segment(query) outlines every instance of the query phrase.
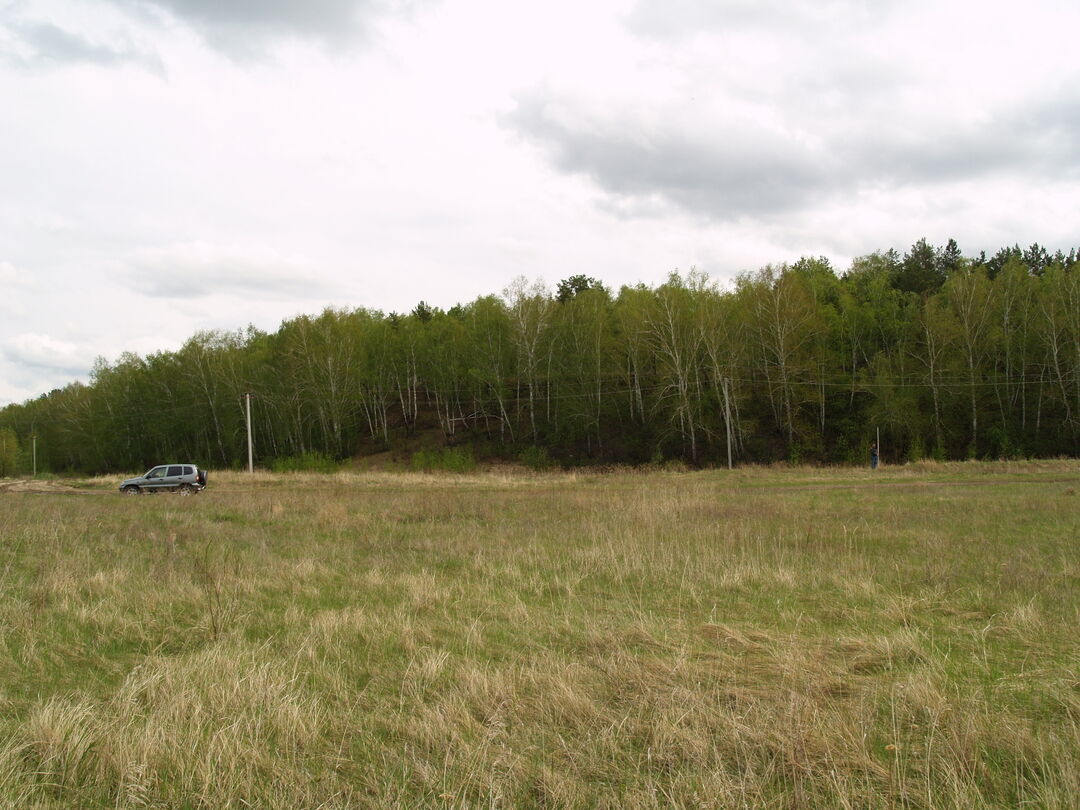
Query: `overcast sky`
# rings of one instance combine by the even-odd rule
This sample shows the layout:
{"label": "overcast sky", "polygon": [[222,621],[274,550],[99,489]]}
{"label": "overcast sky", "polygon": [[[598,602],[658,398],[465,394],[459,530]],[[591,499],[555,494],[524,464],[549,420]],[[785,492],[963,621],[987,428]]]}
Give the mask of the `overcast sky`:
{"label": "overcast sky", "polygon": [[177,348],[198,329],[276,328],[283,319],[330,305],[408,311],[421,299],[442,307],[503,290],[516,275],[550,283],[580,272],[609,284],[658,283],[672,270],[696,266],[717,279],[806,255],[826,255],[842,270],[855,255],[955,237],[966,254],[1037,241],[1053,250],[1080,244],[1080,69],[1074,55],[1080,3],[1061,0],[553,0],[0,0],[0,406],[87,376],[94,357]]}

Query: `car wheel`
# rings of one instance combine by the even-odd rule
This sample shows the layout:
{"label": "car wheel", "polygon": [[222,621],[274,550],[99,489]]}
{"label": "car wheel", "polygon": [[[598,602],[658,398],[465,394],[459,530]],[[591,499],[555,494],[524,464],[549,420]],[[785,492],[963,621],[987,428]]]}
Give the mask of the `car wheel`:
{"label": "car wheel", "polygon": [[189,496],[195,494],[195,490],[191,485],[187,484],[182,484],[178,490],[178,494],[182,496]]}
{"label": "car wheel", "polygon": [[123,488],[122,493],[126,495],[136,495],[140,494],[140,489],[136,486],[128,486]]}

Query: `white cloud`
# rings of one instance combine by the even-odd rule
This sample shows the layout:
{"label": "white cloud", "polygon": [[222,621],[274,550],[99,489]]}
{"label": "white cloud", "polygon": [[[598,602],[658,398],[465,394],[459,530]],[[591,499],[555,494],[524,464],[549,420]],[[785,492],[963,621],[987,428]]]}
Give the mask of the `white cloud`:
{"label": "white cloud", "polygon": [[0,261],[0,284],[4,285],[5,290],[16,287],[25,287],[29,286],[29,278],[27,273],[9,262],[4,261]]}
{"label": "white cloud", "polygon": [[215,296],[269,299],[311,299],[330,294],[330,287],[315,274],[306,260],[283,256],[269,248],[225,246],[197,242],[139,251],[130,262],[124,277],[132,288],[150,297],[174,299],[188,299]]}
{"label": "white cloud", "polygon": [[[900,5],[891,2],[759,3],[731,0],[709,4],[640,0],[627,18],[630,30],[650,44],[613,53],[623,78],[621,85],[588,76],[542,82],[517,95],[515,109],[502,119],[512,129],[540,147],[558,170],[585,176],[614,198],[612,208],[636,208],[640,201],[667,200],[692,215],[721,221],[760,220],[772,224],[882,188],[917,189],[936,195],[947,185],[1011,176],[1018,185],[1071,181],[1080,169],[1080,144],[1074,136],[1080,103],[1076,68],[1045,56],[1049,48],[1069,49],[1071,23],[1080,24],[1080,12],[1052,0],[1031,3],[1022,15],[951,0]],[[1025,40],[1014,26],[1033,35]]]}
{"label": "white cloud", "polygon": [[93,356],[174,349],[198,329],[275,328],[283,318],[333,305],[408,311],[421,299],[443,307],[502,289],[518,274],[555,281],[582,272],[611,284],[661,281],[670,269],[697,265],[720,279],[769,263],[825,252],[840,267],[854,254],[955,237],[968,253],[1038,240],[1054,250],[1078,244],[1080,79],[1072,54],[1080,7],[1064,0],[1033,0],[1023,8],[969,0],[715,0],[557,0],[528,4],[475,0],[317,0],[314,4],[252,0],[0,0],[0,47],[25,68],[0,71],[0,358],[1,396],[29,396],[85,373]]}
{"label": "white cloud", "polygon": [[83,346],[44,334],[30,332],[18,334],[5,340],[2,346],[3,355],[10,363],[74,375],[80,375],[85,373],[92,363],[94,355]]}
{"label": "white cloud", "polygon": [[9,262],[0,261],[0,313],[10,319],[14,319],[23,316],[27,310],[27,301],[33,297],[35,286],[31,277],[26,271]]}

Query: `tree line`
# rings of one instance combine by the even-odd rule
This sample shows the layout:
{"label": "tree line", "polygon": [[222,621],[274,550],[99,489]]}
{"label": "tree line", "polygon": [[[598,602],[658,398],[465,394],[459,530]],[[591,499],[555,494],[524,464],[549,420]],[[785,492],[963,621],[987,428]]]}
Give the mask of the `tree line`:
{"label": "tree line", "polygon": [[259,462],[316,454],[338,459],[398,447],[461,445],[483,457],[512,457],[539,449],[561,463],[636,463],[677,458],[696,465],[770,461],[861,462],[879,432],[885,460],[1080,455],[1080,254],[1011,247],[990,256],[963,257],[955,242],[937,248],[920,239],[904,254],[891,250],[860,257],[841,273],[820,257],[743,273],[730,285],[718,285],[701,272],[673,273],[660,286],[625,286],[614,292],[587,275],[570,276],[553,289],[519,278],[502,292],[443,310],[421,302],[409,314],[338,308],[286,320],[275,333],[254,329],[194,334],[179,350],[96,362],[88,385],[76,382],[32,400],[0,409],[0,475],[27,468],[30,436],[37,433],[39,470],[97,472],[139,469],[168,460],[191,460],[207,466],[239,466],[246,462],[245,394],[252,394],[252,435]]}

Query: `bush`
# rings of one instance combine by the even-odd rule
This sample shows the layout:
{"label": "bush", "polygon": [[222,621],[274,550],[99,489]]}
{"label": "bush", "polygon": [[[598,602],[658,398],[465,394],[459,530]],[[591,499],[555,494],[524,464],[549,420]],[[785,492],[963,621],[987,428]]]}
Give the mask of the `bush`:
{"label": "bush", "polygon": [[270,463],[271,470],[276,473],[289,472],[320,472],[327,473],[336,472],[341,465],[331,457],[322,453],[313,451],[299,455],[273,459]]}
{"label": "bush", "polygon": [[410,467],[413,471],[422,472],[438,471],[463,473],[472,471],[476,466],[476,462],[471,451],[467,448],[453,447],[437,449],[422,449],[413,453],[410,460]]}
{"label": "bush", "polygon": [[14,476],[19,467],[20,457],[20,450],[15,432],[8,428],[0,428],[0,477]]}
{"label": "bush", "polygon": [[527,448],[520,454],[519,459],[524,465],[535,471],[542,471],[553,467],[554,463],[545,447],[532,446]]}

